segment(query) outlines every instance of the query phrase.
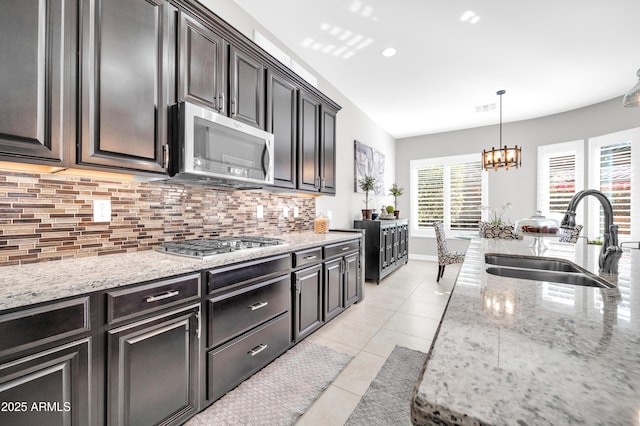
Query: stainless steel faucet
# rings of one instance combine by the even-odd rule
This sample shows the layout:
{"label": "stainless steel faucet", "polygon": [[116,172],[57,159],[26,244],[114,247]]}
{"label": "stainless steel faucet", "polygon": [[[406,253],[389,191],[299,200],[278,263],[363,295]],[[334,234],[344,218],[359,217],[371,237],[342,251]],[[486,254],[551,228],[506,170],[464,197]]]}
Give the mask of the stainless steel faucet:
{"label": "stainless steel faucet", "polygon": [[612,205],[608,198],[601,192],[593,189],[588,189],[576,193],[569,203],[560,227],[566,229],[573,229],[575,226],[575,218],[577,206],[583,198],[589,195],[595,196],[600,202],[603,208],[604,216],[603,242],[599,258],[599,267],[601,272],[618,274],[618,262],[622,254],[622,250],[618,243],[618,226],[613,224],[613,210]]}

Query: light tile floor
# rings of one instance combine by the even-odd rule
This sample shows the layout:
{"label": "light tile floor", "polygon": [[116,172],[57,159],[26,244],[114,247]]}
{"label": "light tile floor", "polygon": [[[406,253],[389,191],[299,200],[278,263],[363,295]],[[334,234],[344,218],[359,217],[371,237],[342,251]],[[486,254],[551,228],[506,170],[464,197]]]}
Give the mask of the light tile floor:
{"label": "light tile floor", "polygon": [[391,274],[378,285],[372,281],[365,282],[365,299],[354,305],[306,339],[354,356],[352,360],[296,424],[304,426],[327,426],[344,424],[395,346],[399,345],[424,352],[428,351],[461,264],[447,266],[444,277],[436,284],[437,264],[433,262],[410,260],[406,265]]}

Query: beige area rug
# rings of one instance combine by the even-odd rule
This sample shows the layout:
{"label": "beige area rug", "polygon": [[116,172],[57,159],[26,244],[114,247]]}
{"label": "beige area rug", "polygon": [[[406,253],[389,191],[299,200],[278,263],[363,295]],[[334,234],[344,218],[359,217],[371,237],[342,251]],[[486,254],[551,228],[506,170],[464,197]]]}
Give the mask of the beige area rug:
{"label": "beige area rug", "polygon": [[396,346],[385,362],[375,378],[346,422],[346,426],[402,426],[411,424],[410,409],[411,396],[426,357],[425,353],[399,346]]}
{"label": "beige area rug", "polygon": [[329,348],[307,341],[302,341],[270,364],[227,394],[211,406],[187,422],[185,426],[238,425],[263,425],[267,426],[292,425],[322,393],[339,373],[351,360],[352,356],[337,352]]}

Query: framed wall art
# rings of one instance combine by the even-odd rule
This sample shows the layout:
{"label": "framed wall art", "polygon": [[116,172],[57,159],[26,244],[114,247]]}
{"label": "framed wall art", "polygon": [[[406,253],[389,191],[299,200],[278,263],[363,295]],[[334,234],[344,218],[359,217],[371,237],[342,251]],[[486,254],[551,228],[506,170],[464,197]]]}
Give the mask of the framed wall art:
{"label": "framed wall art", "polygon": [[358,193],[363,193],[357,182],[365,176],[371,176],[375,177],[375,186],[373,191],[375,195],[384,195],[384,176],[385,156],[371,147],[356,140],[354,142],[354,191]]}

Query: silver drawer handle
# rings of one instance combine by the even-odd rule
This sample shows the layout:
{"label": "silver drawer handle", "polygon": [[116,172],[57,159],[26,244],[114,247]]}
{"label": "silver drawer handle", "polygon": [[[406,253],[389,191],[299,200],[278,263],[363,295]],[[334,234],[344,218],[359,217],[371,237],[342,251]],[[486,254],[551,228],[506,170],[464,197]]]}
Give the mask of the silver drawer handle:
{"label": "silver drawer handle", "polygon": [[252,310],[253,311],[260,309],[268,305],[268,302],[259,302],[249,306],[248,308]]}
{"label": "silver drawer handle", "polygon": [[253,357],[254,356],[255,356],[266,349],[268,346],[265,344],[261,344],[257,346],[249,351],[248,354]]}
{"label": "silver drawer handle", "polygon": [[312,256],[308,256],[304,257],[304,260],[309,260],[316,259],[317,257],[317,255],[310,255]]}
{"label": "silver drawer handle", "polygon": [[343,247],[342,250],[343,251],[349,250],[351,248],[349,247]]}
{"label": "silver drawer handle", "polygon": [[150,303],[165,299],[166,299],[177,296],[179,293],[179,291],[169,291],[165,293],[160,295],[147,297],[146,300],[147,303]]}

